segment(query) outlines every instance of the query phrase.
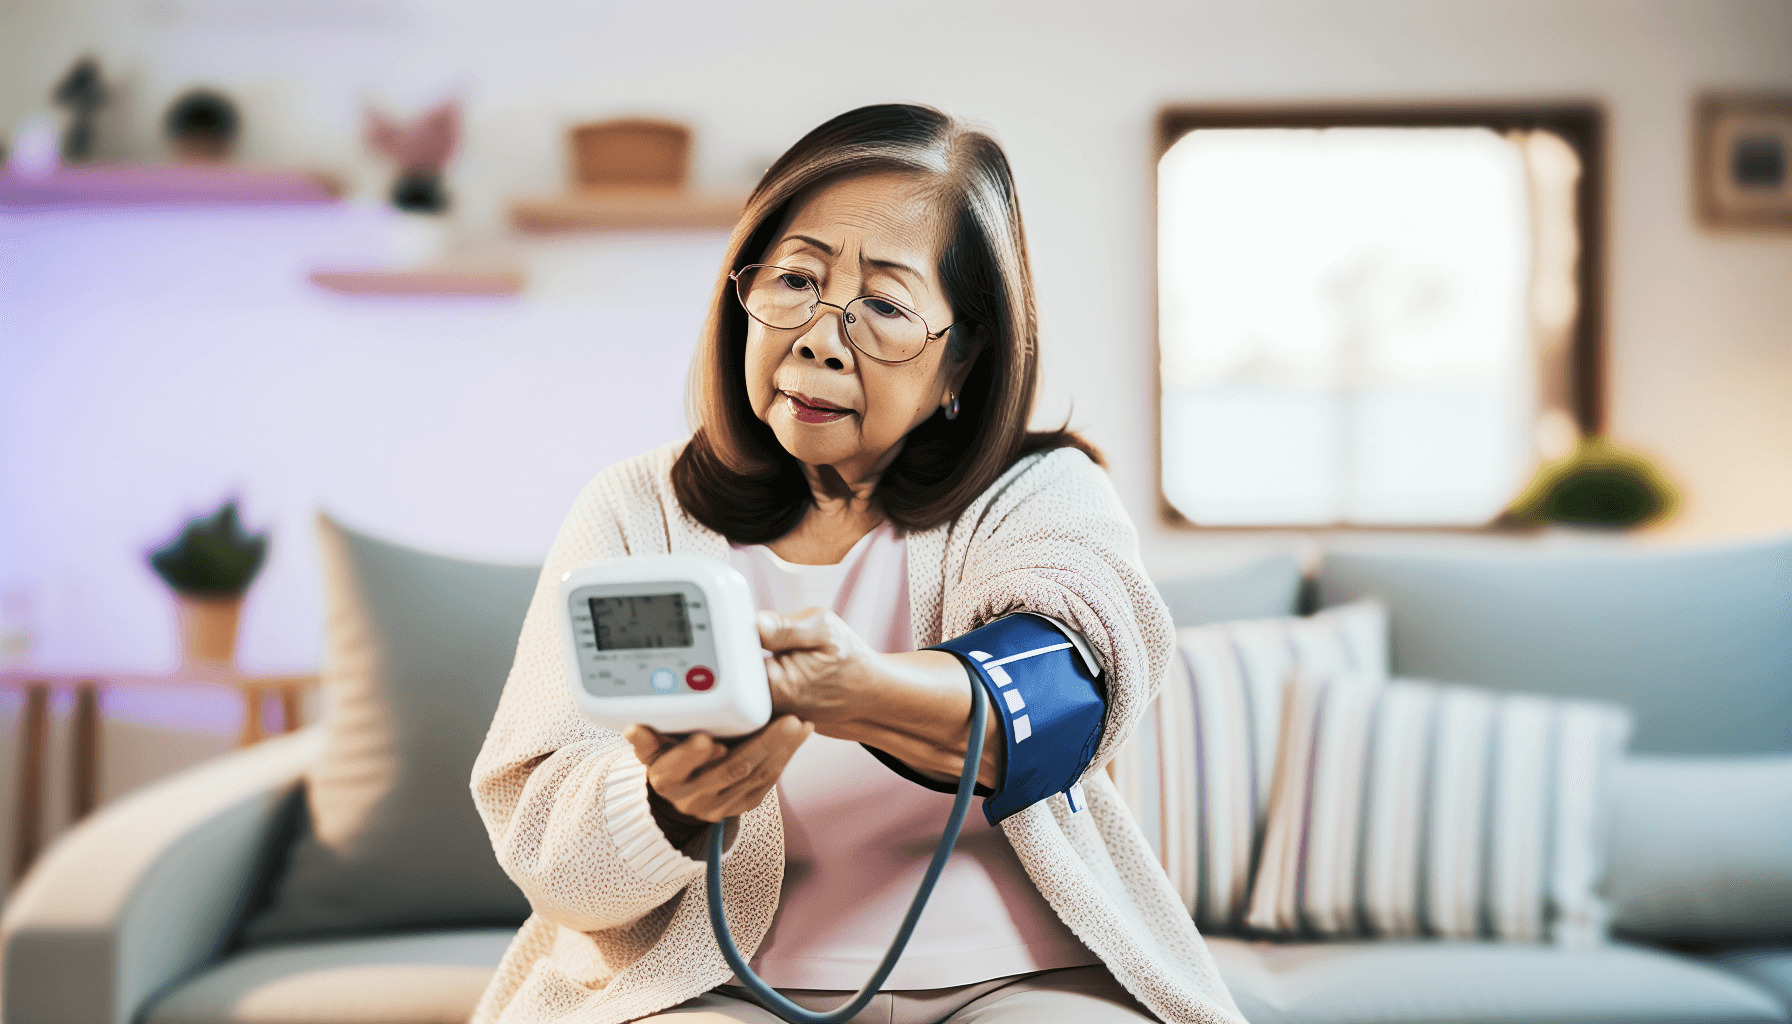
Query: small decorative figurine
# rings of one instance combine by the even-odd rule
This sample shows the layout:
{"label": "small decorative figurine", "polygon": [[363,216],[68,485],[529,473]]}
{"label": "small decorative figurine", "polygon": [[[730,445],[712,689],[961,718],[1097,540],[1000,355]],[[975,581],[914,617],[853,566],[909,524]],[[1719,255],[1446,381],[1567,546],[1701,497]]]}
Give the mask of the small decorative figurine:
{"label": "small decorative figurine", "polygon": [[109,92],[104,82],[100,66],[96,58],[88,56],[77,61],[52,92],[53,100],[70,111],[71,120],[62,138],[62,156],[65,163],[78,163],[93,159],[95,144],[95,122],[98,112],[108,99]]}
{"label": "small decorative figurine", "polygon": [[440,213],[447,209],[449,200],[442,184],[442,171],[457,146],[460,127],[460,114],[458,101],[446,101],[410,122],[402,123],[375,109],[368,109],[367,139],[370,146],[392,158],[400,172],[392,188],[391,199],[396,207],[407,212]]}

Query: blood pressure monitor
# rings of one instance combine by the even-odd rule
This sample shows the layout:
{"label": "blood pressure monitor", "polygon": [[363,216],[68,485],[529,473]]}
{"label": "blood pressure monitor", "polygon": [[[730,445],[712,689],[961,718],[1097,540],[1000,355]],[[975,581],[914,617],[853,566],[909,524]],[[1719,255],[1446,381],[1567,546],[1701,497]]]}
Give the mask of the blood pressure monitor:
{"label": "blood pressure monitor", "polygon": [[[563,573],[557,593],[569,685],[576,705],[591,719],[614,730],[639,721],[667,734],[702,730],[721,737],[742,735],[762,727],[770,718],[771,703],[751,591],[745,577],[723,562],[695,555],[630,556],[585,564]],[[812,1011],[790,1001],[755,975],[730,934],[722,897],[726,821],[710,829],[706,875],[707,909],[717,944],[735,976],[780,1017],[794,1024],[844,1024],[867,1006],[894,970],[960,833],[974,793],[991,701],[978,677],[970,680],[971,708],[969,739],[950,815],[915,896],[885,956],[863,988],[843,1005],[827,1012]],[[1017,686],[1005,696],[1009,710],[1039,708],[1018,699],[1018,684],[1000,667],[1071,647],[1070,642],[1038,644],[1030,633],[1015,640],[1027,649],[992,661],[990,651],[1003,651],[984,634],[1007,623],[1039,621],[1019,614],[960,638],[957,643],[984,648],[963,654],[967,667],[987,662],[989,673],[1001,673],[999,686]]]}
{"label": "blood pressure monitor", "polygon": [[762,727],[770,719],[771,703],[757,630],[753,597],[744,576],[725,563],[707,557],[679,554],[626,557],[584,564],[563,574],[557,593],[568,679],[575,704],[594,722],[614,730],[639,721],[665,733],[703,731],[719,736],[738,736]]}

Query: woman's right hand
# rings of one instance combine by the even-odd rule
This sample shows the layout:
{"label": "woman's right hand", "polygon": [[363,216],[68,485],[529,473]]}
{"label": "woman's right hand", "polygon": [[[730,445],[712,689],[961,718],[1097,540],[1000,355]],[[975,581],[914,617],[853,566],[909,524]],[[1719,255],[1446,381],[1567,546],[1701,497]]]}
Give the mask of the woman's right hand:
{"label": "woman's right hand", "polygon": [[642,724],[631,725],[622,732],[647,770],[651,806],[657,822],[675,847],[683,847],[709,824],[745,813],[758,806],[777,781],[791,757],[815,728],[793,715],[783,715],[752,734],[725,742],[703,733],[694,733],[677,742]]}

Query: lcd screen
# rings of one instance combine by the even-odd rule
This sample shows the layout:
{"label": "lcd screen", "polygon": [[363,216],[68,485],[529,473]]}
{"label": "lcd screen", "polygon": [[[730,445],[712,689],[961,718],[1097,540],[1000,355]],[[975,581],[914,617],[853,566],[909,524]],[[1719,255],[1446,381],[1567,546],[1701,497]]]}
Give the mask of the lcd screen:
{"label": "lcd screen", "polygon": [[683,594],[668,594],[589,598],[598,649],[606,651],[619,650],[692,647],[692,635]]}

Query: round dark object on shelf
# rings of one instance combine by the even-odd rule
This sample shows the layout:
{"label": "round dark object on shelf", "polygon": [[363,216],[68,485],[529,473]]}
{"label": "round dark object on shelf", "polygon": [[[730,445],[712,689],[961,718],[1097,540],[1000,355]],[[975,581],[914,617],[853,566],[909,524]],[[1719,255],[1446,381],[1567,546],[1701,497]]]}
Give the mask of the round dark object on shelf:
{"label": "round dark object on shelf", "polygon": [[181,160],[216,161],[229,158],[240,130],[240,118],[236,105],[228,96],[210,89],[193,89],[178,98],[169,106],[164,122],[165,130]]}
{"label": "round dark object on shelf", "polygon": [[184,94],[171,104],[165,118],[166,131],[172,138],[193,137],[204,137],[233,140],[239,131],[239,114],[233,101],[227,95],[208,89],[195,89]]}

